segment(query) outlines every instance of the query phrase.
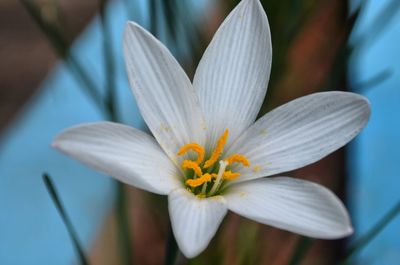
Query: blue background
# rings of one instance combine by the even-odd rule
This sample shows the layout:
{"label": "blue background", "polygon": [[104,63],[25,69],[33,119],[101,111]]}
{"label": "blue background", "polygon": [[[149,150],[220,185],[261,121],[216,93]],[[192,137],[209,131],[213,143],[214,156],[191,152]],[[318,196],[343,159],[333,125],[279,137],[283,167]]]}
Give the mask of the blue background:
{"label": "blue background", "polygon": [[[348,191],[348,196],[352,213],[352,217],[355,227],[354,239],[364,234],[392,207],[400,200],[400,63],[400,12],[395,13],[392,19],[383,30],[374,30],[378,26],[375,19],[383,19],[385,15],[381,15],[384,8],[390,2],[397,1],[382,0],[360,1],[366,4],[351,41],[354,45],[362,37],[363,45],[357,49],[351,61],[350,74],[355,92],[362,93],[371,101],[372,113],[370,122],[361,134],[356,139],[350,147],[349,166],[350,185]],[[398,217],[362,251],[358,257],[358,264],[390,265],[400,264],[400,217]],[[385,79],[370,86],[364,86],[372,78],[386,72],[390,74]]]}

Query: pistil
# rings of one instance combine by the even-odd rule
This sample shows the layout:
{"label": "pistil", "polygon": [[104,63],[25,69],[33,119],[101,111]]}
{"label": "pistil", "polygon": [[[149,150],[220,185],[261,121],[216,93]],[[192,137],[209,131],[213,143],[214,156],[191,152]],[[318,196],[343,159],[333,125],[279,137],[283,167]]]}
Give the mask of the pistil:
{"label": "pistil", "polygon": [[216,192],[220,185],[222,178],[223,174],[225,171],[226,167],[228,164],[229,163],[223,160],[220,160],[219,163],[220,165],[217,177],[212,188],[211,187],[210,194],[212,195]]}

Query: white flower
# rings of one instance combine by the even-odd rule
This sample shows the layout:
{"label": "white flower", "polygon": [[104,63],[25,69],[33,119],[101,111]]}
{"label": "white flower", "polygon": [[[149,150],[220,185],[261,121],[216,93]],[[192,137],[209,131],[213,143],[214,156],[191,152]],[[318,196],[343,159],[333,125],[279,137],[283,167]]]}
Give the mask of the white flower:
{"label": "white flower", "polygon": [[173,231],[180,249],[186,257],[194,257],[205,249],[228,210],[262,223],[311,237],[330,239],[344,237],[353,232],[348,214],[343,205],[333,193],[318,184],[286,177],[263,178],[311,164],[343,146],[359,133],[369,119],[370,109],[368,101],[359,95],[343,92],[328,92],[312,94],[292,101],[270,112],[255,122],[266,92],[271,65],[272,52],[269,27],[266,14],[258,0],[243,0],[229,15],[218,30],[200,62],[192,84],[170,52],[153,36],[135,23],[129,22],[126,27],[124,45],[127,70],[131,86],[142,115],[155,138],[132,127],[109,122],[102,122],[82,125],[66,130],[55,139],[54,144],[56,148],[95,169],[128,184],[154,193],[168,195],[169,210]]}

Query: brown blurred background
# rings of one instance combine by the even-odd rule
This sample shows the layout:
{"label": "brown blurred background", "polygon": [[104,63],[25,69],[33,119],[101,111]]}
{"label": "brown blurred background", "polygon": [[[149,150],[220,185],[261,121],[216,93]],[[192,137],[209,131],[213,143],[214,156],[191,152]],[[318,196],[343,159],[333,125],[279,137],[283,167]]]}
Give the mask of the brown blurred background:
{"label": "brown blurred background", "polygon": [[[0,111],[0,132],[14,119],[24,105],[35,92],[41,82],[56,64],[58,59],[51,46],[47,40],[19,1],[11,0],[2,0],[0,3]],[[65,21],[65,36],[68,43],[72,43],[73,41],[91,20],[98,10],[98,5],[97,1],[61,0],[57,2],[63,11],[63,21]],[[52,10],[54,1],[50,0],[37,1],[41,9],[43,16],[49,17],[49,20],[54,20]]]}

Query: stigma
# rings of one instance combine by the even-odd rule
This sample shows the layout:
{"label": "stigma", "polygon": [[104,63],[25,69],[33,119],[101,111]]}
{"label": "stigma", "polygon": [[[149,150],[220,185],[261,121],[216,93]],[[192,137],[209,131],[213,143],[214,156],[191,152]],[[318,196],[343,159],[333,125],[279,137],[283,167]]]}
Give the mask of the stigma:
{"label": "stigma", "polygon": [[[185,145],[180,148],[177,154],[179,156],[184,156],[190,152],[190,159],[184,159],[181,165],[185,172],[185,184],[190,191],[202,198],[216,195],[220,191],[222,186],[228,181],[232,181],[236,179],[240,176],[240,172],[234,172],[229,168],[234,164],[240,164],[245,167],[249,167],[251,162],[243,155],[237,153],[225,158],[221,158],[229,135],[229,131],[227,128],[217,141],[214,149],[209,156],[207,156],[204,148],[200,145],[196,143],[190,143]],[[193,154],[197,156],[193,158]]]}

